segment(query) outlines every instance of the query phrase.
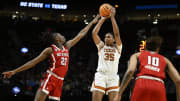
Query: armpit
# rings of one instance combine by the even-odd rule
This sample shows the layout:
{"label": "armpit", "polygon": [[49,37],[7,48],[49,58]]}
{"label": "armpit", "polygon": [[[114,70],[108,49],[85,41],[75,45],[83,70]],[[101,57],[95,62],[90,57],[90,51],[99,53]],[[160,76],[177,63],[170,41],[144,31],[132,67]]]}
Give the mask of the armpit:
{"label": "armpit", "polygon": [[119,53],[121,54],[122,50],[122,43],[121,45],[117,45],[116,47]]}

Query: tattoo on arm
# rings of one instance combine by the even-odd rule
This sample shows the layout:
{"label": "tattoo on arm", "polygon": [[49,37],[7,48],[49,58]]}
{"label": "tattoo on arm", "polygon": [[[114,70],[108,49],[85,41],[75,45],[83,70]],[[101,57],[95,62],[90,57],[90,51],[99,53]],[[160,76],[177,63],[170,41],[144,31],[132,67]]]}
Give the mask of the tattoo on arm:
{"label": "tattoo on arm", "polygon": [[133,76],[134,73],[132,72],[126,72],[126,73],[122,81],[120,88],[120,92],[118,93],[121,93],[122,95],[122,93],[125,89]]}
{"label": "tattoo on arm", "polygon": [[129,81],[129,79],[130,81],[133,75],[133,73],[126,73],[124,78],[122,82],[122,85],[127,84]]}

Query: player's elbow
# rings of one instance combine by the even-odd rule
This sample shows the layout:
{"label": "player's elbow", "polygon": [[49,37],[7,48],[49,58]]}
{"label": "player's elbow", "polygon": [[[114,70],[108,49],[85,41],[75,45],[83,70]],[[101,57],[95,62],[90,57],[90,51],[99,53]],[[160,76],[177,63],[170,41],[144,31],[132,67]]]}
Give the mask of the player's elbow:
{"label": "player's elbow", "polygon": [[95,32],[92,32],[92,37],[94,38],[96,34]]}
{"label": "player's elbow", "polygon": [[95,28],[92,32],[92,36],[93,35],[97,34],[97,30]]}
{"label": "player's elbow", "polygon": [[79,35],[82,35],[87,32],[84,28],[83,31],[82,29],[79,33]]}
{"label": "player's elbow", "polygon": [[93,29],[92,34],[92,36],[95,35],[95,31]]}
{"label": "player's elbow", "polygon": [[84,36],[84,32],[80,32],[78,35],[78,37],[82,38]]}
{"label": "player's elbow", "polygon": [[128,70],[128,74],[133,75],[134,73],[134,71],[132,70]]}
{"label": "player's elbow", "polygon": [[175,82],[176,85],[180,86],[180,76]]}
{"label": "player's elbow", "polygon": [[96,36],[94,35],[96,34],[92,33],[92,37]]}

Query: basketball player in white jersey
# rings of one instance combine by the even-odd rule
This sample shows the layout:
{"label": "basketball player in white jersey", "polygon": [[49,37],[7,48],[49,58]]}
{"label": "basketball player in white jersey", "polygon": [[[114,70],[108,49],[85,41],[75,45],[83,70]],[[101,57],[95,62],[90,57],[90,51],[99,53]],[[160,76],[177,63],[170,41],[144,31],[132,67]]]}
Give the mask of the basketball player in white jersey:
{"label": "basketball player in white jersey", "polygon": [[[93,30],[93,39],[98,49],[98,64],[97,71],[95,74],[94,80],[92,84],[91,90],[92,94],[92,101],[102,101],[103,95],[106,94],[109,96],[109,101],[113,101],[113,100],[117,93],[118,95],[119,87],[119,75],[117,75],[118,71],[118,67],[119,61],[121,54],[122,46],[122,42],[121,42],[119,29],[115,19],[115,8],[112,8],[111,13],[109,17],[101,17],[101,18]],[[102,41],[98,35],[98,33],[102,25],[105,21],[105,20],[109,18],[110,17],[112,24],[114,36],[110,33],[106,33],[104,41],[106,42],[104,42]]]}

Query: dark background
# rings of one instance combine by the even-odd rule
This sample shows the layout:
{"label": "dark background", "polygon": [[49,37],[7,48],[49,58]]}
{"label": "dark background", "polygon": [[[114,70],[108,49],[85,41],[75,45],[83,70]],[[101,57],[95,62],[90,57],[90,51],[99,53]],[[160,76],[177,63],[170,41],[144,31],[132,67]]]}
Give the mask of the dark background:
{"label": "dark background", "polygon": [[[76,0],[32,0],[28,1],[37,2],[64,4],[68,4],[68,10],[57,10],[41,8],[35,8],[19,7],[20,0],[7,0],[0,3],[0,23],[1,27],[0,34],[0,47],[1,45],[0,54],[0,72],[14,69],[37,56],[44,48],[42,45],[42,32],[54,31],[59,32],[66,37],[66,41],[76,36],[79,31],[86,26],[84,20],[91,21],[98,12],[99,6],[103,3],[109,3],[114,6],[119,5],[116,9],[116,19],[120,29],[123,46],[122,55],[119,64],[119,73],[121,80],[127,68],[127,64],[130,56],[135,52],[139,51],[139,47],[140,41],[151,35],[157,34],[163,37],[164,41],[160,53],[170,59],[173,63],[178,71],[180,71],[180,57],[176,55],[176,51],[180,45],[180,14],[180,1],[170,0],[106,0],[82,0],[84,1]],[[97,65],[98,60],[96,47],[92,40],[91,33],[94,26],[93,26],[85,37],[76,45],[70,50],[70,57],[69,70],[65,78],[64,83],[61,101],[69,101],[70,99],[79,100],[91,101],[90,87],[93,80]],[[10,79],[2,79],[1,75],[0,88],[1,90],[0,95],[3,100],[1,101],[33,101],[35,93],[40,84],[40,80],[48,67],[48,60],[43,61],[31,69],[17,74]],[[168,101],[176,101],[176,97],[175,86],[168,76],[165,82]],[[136,5],[163,5],[165,4],[177,4],[179,8],[161,9],[154,9],[136,10]],[[112,26],[110,20],[107,20],[103,25],[99,33],[103,41],[105,33],[112,32]],[[132,89],[133,82],[132,81],[126,90],[123,95],[122,101],[129,101],[130,93]],[[21,92],[16,96],[12,93],[12,89],[15,85],[21,88]],[[27,47],[30,51],[24,55],[20,50],[23,47]],[[151,23],[156,19],[158,19],[158,24]],[[31,19],[35,17],[39,19],[37,20]],[[108,99],[105,95],[104,101]]]}

